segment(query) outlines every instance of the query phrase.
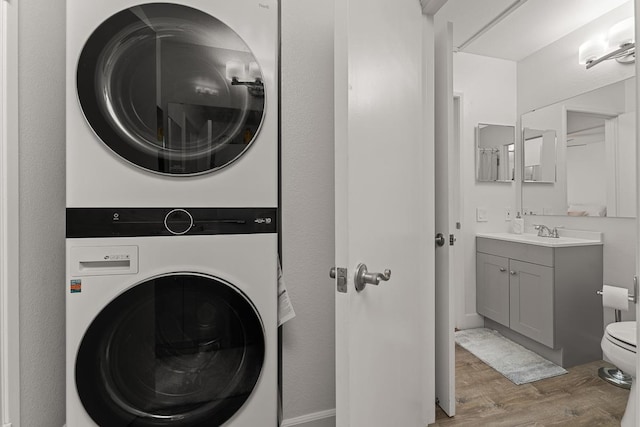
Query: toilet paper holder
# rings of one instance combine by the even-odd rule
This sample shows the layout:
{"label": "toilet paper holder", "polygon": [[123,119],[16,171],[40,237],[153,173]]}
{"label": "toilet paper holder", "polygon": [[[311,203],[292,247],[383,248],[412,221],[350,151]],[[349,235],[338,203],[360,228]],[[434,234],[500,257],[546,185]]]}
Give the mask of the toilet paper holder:
{"label": "toilet paper holder", "polygon": [[[627,296],[629,301],[635,303],[633,304],[637,304],[638,300],[638,277],[634,275],[633,286],[634,284],[634,289],[633,294]],[[595,291],[598,295],[602,295],[604,291],[600,290]]]}

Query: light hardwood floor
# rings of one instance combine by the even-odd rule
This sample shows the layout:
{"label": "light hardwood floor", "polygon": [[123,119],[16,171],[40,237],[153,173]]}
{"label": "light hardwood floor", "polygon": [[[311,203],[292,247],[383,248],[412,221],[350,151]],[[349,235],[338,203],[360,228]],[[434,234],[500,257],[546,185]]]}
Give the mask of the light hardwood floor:
{"label": "light hardwood floor", "polygon": [[597,376],[598,367],[611,365],[601,361],[568,368],[569,374],[517,386],[460,346],[456,345],[456,416],[450,419],[441,409],[437,407],[436,422],[430,426],[494,426],[498,427],[527,426],[618,426],[625,409],[629,391],[608,384]]}

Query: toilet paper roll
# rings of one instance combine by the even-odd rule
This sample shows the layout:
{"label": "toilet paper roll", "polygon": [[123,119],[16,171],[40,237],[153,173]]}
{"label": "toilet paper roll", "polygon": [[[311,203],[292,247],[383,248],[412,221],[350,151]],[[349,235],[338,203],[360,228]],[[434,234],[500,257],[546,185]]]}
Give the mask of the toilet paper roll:
{"label": "toilet paper roll", "polygon": [[604,285],[603,287],[602,294],[603,306],[619,310],[628,310],[628,289],[609,285]]}

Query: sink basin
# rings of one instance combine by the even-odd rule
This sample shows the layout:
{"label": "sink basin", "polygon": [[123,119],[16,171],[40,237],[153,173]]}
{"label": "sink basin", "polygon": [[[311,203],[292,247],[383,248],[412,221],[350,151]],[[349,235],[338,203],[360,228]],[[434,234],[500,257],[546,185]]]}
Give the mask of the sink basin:
{"label": "sink basin", "polygon": [[[561,233],[564,232],[571,235],[562,235],[558,238],[544,237],[540,237],[535,234],[491,233],[477,233],[476,236],[486,238],[543,246],[550,247],[564,247],[579,246],[598,245],[603,243],[601,233],[597,232],[573,232],[570,230],[562,230]],[[579,237],[574,235],[579,234]]]}

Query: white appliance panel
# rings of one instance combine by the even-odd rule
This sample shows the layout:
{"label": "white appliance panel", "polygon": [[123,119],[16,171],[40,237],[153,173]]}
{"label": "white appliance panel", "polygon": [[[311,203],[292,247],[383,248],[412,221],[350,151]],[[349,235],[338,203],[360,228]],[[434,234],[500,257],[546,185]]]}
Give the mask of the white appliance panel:
{"label": "white appliance panel", "polygon": [[[249,398],[235,415],[222,425],[237,427],[252,427],[260,425],[276,425],[277,415],[277,235],[265,234],[153,237],[127,238],[97,238],[67,239],[66,246],[67,262],[66,301],[66,337],[67,427],[87,427],[96,425],[83,406],[77,391],[75,380],[76,355],[85,333],[100,311],[120,295],[152,277],[181,272],[186,272],[216,277],[231,284],[246,296],[260,316],[264,332],[265,348],[264,363],[256,386]],[[80,258],[93,259],[102,246],[111,254],[127,254],[138,253],[139,272],[127,275],[112,273],[79,275],[73,263]],[[85,248],[88,256],[80,255]],[[79,293],[77,280],[81,281]],[[77,292],[70,292],[73,285]]]}
{"label": "white appliance panel", "polygon": [[129,0],[102,2],[79,0],[67,0],[67,75],[66,79],[67,155],[67,207],[103,207],[107,206],[130,207],[182,206],[221,207],[273,207],[277,205],[278,165],[278,96],[277,82],[278,28],[278,5],[276,0],[255,1],[245,0],[177,0],[172,3],[198,9],[225,23],[241,37],[251,50],[260,66],[265,88],[264,116],[258,135],[246,152],[230,165],[216,171],[193,176],[162,175],[136,166],[117,155],[101,141],[86,120],[78,99],[76,88],[76,70],[79,58],[85,43],[95,29],[106,19],[116,13],[141,3]]}

